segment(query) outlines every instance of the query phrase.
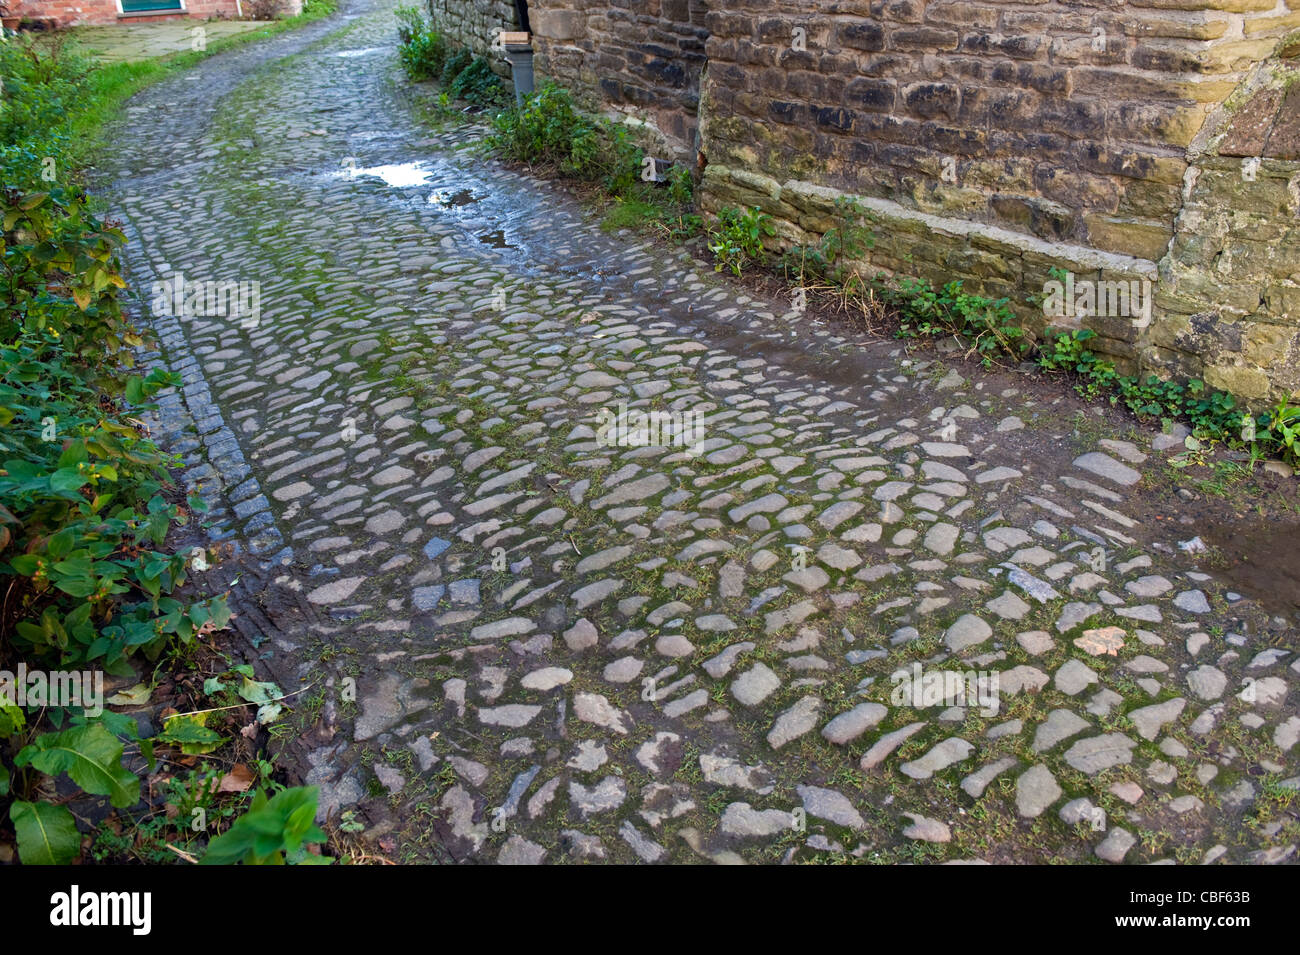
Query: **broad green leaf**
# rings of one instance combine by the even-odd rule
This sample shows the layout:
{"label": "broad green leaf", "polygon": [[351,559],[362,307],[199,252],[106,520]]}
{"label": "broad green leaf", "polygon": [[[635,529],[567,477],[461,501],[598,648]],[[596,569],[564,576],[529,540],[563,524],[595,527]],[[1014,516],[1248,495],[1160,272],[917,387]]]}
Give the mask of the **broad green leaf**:
{"label": "broad green leaf", "polygon": [[318,786],[287,789],[268,801],[261,790],[255,796],[248,812],[235,821],[228,831],[211,842],[201,864],[233,864],[241,861],[247,864],[285,864],[285,853],[296,859],[304,843],[323,842],[326,836],[314,823],[318,796]]}
{"label": "broad green leaf", "polygon": [[73,781],[88,793],[109,796],[111,804],[117,808],[125,808],[139,801],[140,780],[120,763],[124,745],[102,725],[93,723],[54,733],[44,734],[20,752],[14,762],[20,767],[30,764],[52,776],[66,772]]}
{"label": "broad green leaf", "polygon": [[46,548],[51,559],[60,560],[70,553],[76,539],[75,529],[71,527],[66,527],[50,537]]}
{"label": "broad green leaf", "polygon": [[49,482],[51,489],[57,491],[75,491],[80,489],[86,482],[84,475],[74,468],[61,468],[50,475]]}
{"label": "broad green leaf", "polygon": [[263,704],[277,701],[285,696],[283,692],[274,682],[258,682],[245,678],[237,689],[237,693],[245,700],[250,703]]}
{"label": "broad green leaf", "polygon": [[10,564],[16,572],[24,576],[32,576],[41,565],[41,558],[35,554],[24,554],[17,555],[10,560]]}
{"label": "broad green leaf", "polygon": [[17,836],[19,856],[24,865],[68,865],[76,859],[80,851],[81,840],[72,814],[66,807],[40,803],[15,801],[10,808],[10,818],[14,825]]}
{"label": "broad green leaf", "polygon": [[144,393],[143,380],[139,375],[131,375],[127,381],[124,391],[125,400],[129,403],[134,405],[142,403],[145,397]]}

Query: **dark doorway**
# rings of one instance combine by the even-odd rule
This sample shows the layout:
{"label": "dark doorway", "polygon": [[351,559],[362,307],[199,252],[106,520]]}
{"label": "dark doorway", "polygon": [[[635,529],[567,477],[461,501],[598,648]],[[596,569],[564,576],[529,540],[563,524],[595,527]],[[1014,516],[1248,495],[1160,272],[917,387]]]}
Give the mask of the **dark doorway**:
{"label": "dark doorway", "polygon": [[517,24],[519,30],[527,32],[531,32],[528,16],[527,4],[526,0],[514,0]]}

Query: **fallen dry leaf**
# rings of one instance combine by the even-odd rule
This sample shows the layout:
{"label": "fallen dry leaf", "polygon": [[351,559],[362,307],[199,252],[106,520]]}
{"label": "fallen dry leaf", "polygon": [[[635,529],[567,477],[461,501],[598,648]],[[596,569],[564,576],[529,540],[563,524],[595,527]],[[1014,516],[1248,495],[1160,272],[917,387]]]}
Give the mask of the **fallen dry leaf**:
{"label": "fallen dry leaf", "polygon": [[1073,642],[1078,647],[1093,656],[1109,655],[1118,656],[1118,650],[1124,646],[1126,632],[1121,628],[1112,626],[1098,629],[1087,630]]}
{"label": "fallen dry leaf", "polygon": [[254,777],[252,772],[245,764],[235,763],[231,771],[223,776],[219,784],[218,792],[245,792],[254,784]]}

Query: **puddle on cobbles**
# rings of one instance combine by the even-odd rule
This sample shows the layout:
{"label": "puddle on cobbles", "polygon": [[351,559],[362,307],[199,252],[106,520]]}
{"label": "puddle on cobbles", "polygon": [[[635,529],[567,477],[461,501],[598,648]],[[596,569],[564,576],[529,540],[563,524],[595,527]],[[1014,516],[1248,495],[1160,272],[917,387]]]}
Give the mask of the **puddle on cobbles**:
{"label": "puddle on cobbles", "polygon": [[378,178],[392,188],[407,188],[426,185],[433,174],[417,161],[351,169],[344,169],[332,174],[336,177],[354,179],[362,177]]}
{"label": "puddle on cobbles", "polygon": [[339,51],[333,55],[344,58],[350,58],[371,55],[377,53],[387,52],[387,48],[383,47],[372,47],[367,48]]}
{"label": "puddle on cobbles", "polygon": [[453,192],[451,189],[440,189],[430,194],[428,198],[429,202],[445,208],[456,208],[461,207],[482,201],[485,196],[477,195],[469,188],[462,188]]}
{"label": "puddle on cobbles", "polygon": [[514,248],[506,240],[504,230],[499,229],[494,231],[479,234],[476,236],[479,242],[497,249],[501,249]]}

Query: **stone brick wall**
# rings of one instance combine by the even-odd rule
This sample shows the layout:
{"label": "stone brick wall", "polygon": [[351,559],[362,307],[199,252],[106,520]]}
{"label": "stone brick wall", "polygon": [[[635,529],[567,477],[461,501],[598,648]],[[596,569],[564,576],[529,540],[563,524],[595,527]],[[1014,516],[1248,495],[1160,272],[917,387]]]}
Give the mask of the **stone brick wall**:
{"label": "stone brick wall", "polygon": [[[538,82],[548,77],[571,89],[587,107],[617,114],[642,129],[667,152],[682,158],[695,156],[701,74],[706,60],[706,0],[618,0],[610,5],[593,5],[584,0],[535,0],[527,5]],[[500,29],[520,29],[513,0],[427,0],[432,19],[445,34],[476,52],[488,55],[490,41]],[[501,54],[489,54],[490,61],[506,70]]]}
{"label": "stone brick wall", "polygon": [[583,0],[545,0],[529,4],[539,73],[579,92],[588,103],[618,112],[645,127],[667,151],[682,157],[695,155],[698,123],[700,87],[706,59],[708,10],[705,0],[618,0],[608,5],[593,5]]}
{"label": "stone brick wall", "polygon": [[514,0],[427,0],[427,10],[436,28],[455,42],[488,59],[496,72],[508,76],[509,70],[502,53],[491,51],[491,45],[502,30],[520,30]]}
{"label": "stone brick wall", "polygon": [[1155,302],[1157,319],[1139,342],[1144,363],[1157,371],[1202,375],[1210,383],[1259,404],[1300,394],[1300,41],[1258,67],[1227,104],[1212,117],[1189,151],[1189,169],[1171,251],[1161,262]]}
{"label": "stone brick wall", "polygon": [[1186,164],[1185,151],[1209,111],[1224,100],[1251,66],[1271,53],[1278,37],[1300,22],[1283,0],[1129,0],[1073,4],[898,0],[845,3],[838,0],[739,0],[709,11],[706,141],[709,160],[728,168],[756,169],[779,180],[805,180],[859,194],[890,199],[909,209],[989,223],[1052,242],[1068,242],[1154,261],[1163,255],[1172,236]]}

